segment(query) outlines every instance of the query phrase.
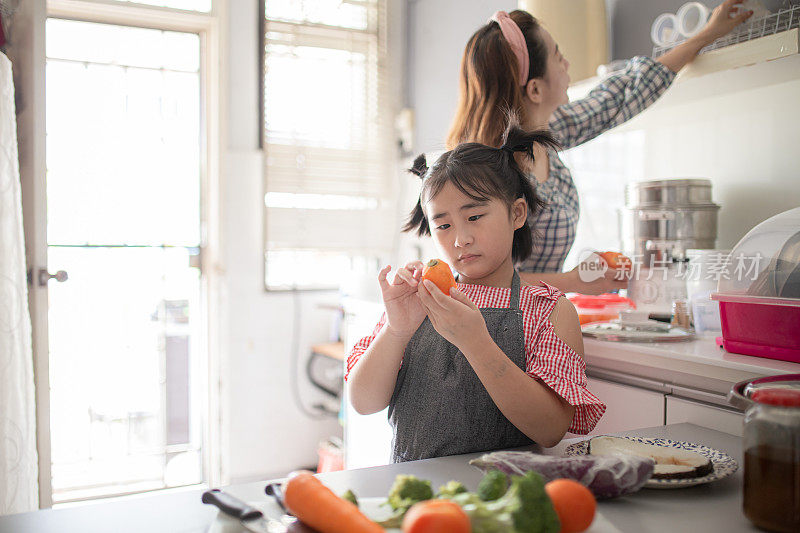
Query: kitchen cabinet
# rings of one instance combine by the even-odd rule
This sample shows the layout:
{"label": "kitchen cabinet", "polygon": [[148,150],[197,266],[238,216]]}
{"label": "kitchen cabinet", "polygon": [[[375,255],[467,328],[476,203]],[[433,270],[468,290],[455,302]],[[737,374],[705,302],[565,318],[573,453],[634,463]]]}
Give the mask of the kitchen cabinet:
{"label": "kitchen cabinet", "polygon": [[743,427],[743,414],[734,410],[671,396],[666,396],[666,424],[688,422],[726,433],[741,436]]}
{"label": "kitchen cabinet", "polygon": [[628,430],[643,427],[659,426],[664,424],[665,414],[664,393],[590,377],[588,381],[588,389],[607,405],[607,410],[590,435],[604,434]]}
{"label": "kitchen cabinet", "polygon": [[[369,415],[362,415],[356,412],[351,405],[347,396],[347,387],[345,387],[343,407],[344,443],[345,447],[344,460],[346,469],[362,468],[387,464],[390,463],[392,430],[388,420],[388,408],[380,412]],[[346,372],[346,356],[361,338],[371,333],[379,320],[384,309],[381,303],[352,299],[343,302],[344,312],[343,334],[345,350],[345,359],[344,363]]]}

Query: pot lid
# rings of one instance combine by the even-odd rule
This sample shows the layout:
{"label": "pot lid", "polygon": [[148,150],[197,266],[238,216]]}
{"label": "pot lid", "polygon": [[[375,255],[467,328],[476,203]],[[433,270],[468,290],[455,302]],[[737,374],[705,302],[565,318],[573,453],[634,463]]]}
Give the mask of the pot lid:
{"label": "pot lid", "polygon": [[622,324],[617,320],[606,322],[600,322],[587,324],[581,327],[584,336],[597,339],[618,342],[637,342],[644,343],[667,342],[676,342],[695,339],[695,335],[692,331],[662,323],[657,327],[646,327],[635,325],[630,326]]}
{"label": "pot lid", "polygon": [[[756,400],[760,403],[769,403],[775,406],[775,402],[769,401],[770,395],[764,393],[769,390],[780,391],[793,391],[786,395],[800,394],[800,374],[783,374],[742,381],[733,385],[728,395],[728,400],[730,404],[743,410],[749,408]],[[773,396],[773,398],[782,398],[781,392]]]}

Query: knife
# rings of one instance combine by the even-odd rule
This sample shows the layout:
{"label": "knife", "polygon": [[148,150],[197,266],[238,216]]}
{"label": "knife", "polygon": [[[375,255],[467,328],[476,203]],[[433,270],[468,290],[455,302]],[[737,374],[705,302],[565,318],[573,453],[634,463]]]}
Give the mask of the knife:
{"label": "knife", "polygon": [[257,533],[287,533],[288,529],[285,524],[277,520],[265,517],[261,511],[250,506],[237,498],[218,489],[213,489],[202,493],[202,503],[214,505],[227,515],[239,520],[242,525],[248,530]]}

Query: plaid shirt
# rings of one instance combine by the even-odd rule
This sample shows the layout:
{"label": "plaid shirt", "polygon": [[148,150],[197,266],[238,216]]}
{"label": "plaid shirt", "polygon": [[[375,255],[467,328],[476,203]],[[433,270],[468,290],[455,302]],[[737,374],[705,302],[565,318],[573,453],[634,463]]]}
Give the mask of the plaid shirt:
{"label": "plaid shirt", "polygon": [[[584,360],[556,335],[549,316],[562,293],[553,287],[544,284],[535,286],[521,286],[519,305],[523,315],[526,361],[526,373],[533,378],[539,380],[576,408],[575,415],[568,430],[574,433],[585,434],[592,430],[603,414],[607,407],[587,389],[587,381]],[[508,308],[510,304],[510,288],[500,288],[458,283],[456,287],[463,292],[480,308]],[[361,339],[353,348],[347,358],[345,380],[349,378],[349,373],[386,323],[385,312],[372,334]]]}
{"label": "plaid shirt", "polygon": [[[624,70],[605,79],[584,98],[561,106],[556,110],[549,124],[551,130],[561,142],[563,149],[575,147],[628,120],[656,101],[672,82],[676,74],[660,63],[648,57],[638,56],[631,59]],[[561,272],[565,259],[574,241],[579,215],[579,204],[578,193],[569,170],[563,163],[555,151],[549,150],[549,178],[543,183],[536,182],[538,195],[549,204],[528,221],[534,233],[534,250],[531,257],[517,266],[520,271],[535,272]]]}

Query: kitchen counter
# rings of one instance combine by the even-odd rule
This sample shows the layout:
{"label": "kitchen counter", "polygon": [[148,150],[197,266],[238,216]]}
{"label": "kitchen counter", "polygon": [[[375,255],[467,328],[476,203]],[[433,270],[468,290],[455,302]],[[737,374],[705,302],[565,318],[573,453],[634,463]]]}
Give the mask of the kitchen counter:
{"label": "kitchen counter", "polygon": [[584,337],[585,357],[588,374],[603,378],[607,372],[620,373],[655,381],[666,387],[674,386],[701,390],[725,396],[733,384],[740,381],[773,374],[800,373],[800,364],[730,353],[717,346],[716,341],[710,337],[701,337],[695,340],[683,342],[649,343],[611,342]]}
{"label": "kitchen counter", "polygon": [[[145,495],[106,502],[93,503],[55,510],[47,510],[0,517],[0,533],[80,531],[84,533],[113,531],[121,533],[132,532],[164,533],[205,532],[215,519],[217,510],[200,502],[201,490],[191,489]],[[735,533],[754,530],[741,512],[742,468],[733,475],[714,483],[682,489],[662,490],[644,489],[637,493],[613,500],[598,502],[598,511],[622,532],[642,533],[696,531]],[[341,493],[350,488],[360,497],[385,496],[396,475],[401,473],[412,474],[431,480],[435,487],[452,479],[459,479],[474,491],[482,474],[468,464],[468,460],[481,454],[469,454],[324,474],[319,477],[334,490]],[[702,444],[726,452],[742,464],[741,438],[691,424],[675,424],[620,433],[683,440]],[[265,481],[231,486],[224,489],[243,500],[255,502],[264,500]],[[543,452],[549,455],[560,454],[567,445],[580,439],[571,439]]]}

